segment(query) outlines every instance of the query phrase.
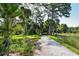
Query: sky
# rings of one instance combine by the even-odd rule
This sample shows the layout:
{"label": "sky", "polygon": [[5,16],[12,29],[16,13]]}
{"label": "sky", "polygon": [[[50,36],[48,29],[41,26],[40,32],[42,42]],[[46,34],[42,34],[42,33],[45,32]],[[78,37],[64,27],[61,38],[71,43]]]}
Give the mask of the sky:
{"label": "sky", "polygon": [[71,6],[72,8],[71,13],[69,18],[62,17],[60,20],[60,24],[64,23],[65,24],[66,24],[70,27],[74,27],[79,26],[79,3],[72,3]]}

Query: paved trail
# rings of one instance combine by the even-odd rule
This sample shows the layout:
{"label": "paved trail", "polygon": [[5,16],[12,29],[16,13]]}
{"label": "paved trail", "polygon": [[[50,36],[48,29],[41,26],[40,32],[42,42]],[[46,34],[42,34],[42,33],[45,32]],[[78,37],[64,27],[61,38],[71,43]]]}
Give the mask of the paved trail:
{"label": "paved trail", "polygon": [[[77,54],[74,53],[68,49],[61,45],[59,43],[49,38],[47,36],[42,36],[40,40],[37,42],[38,45],[37,45],[39,49],[35,50],[35,53],[34,56],[77,56]],[[39,47],[39,46],[41,46]],[[42,47],[40,48],[40,47]]]}

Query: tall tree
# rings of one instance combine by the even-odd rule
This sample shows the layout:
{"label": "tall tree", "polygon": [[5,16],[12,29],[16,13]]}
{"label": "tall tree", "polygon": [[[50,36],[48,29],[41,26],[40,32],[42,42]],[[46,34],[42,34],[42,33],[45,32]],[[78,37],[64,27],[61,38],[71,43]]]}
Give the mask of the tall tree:
{"label": "tall tree", "polygon": [[[49,4],[43,4],[44,7],[48,10],[50,15],[51,15],[51,19],[54,20],[60,17],[64,16],[65,17],[69,17],[70,15],[71,8],[71,4],[69,3],[53,3]],[[53,30],[54,33],[54,25],[52,30]]]}
{"label": "tall tree", "polygon": [[27,29],[27,25],[29,17],[30,15],[31,17],[31,10],[23,7],[21,7],[22,12],[22,16],[21,14],[20,18],[23,19],[24,27],[24,32],[25,30],[24,35],[27,35],[28,34],[27,31],[28,33]]}
{"label": "tall tree", "polygon": [[45,21],[46,30],[47,28],[48,30],[47,31],[49,35],[52,35],[52,31],[53,27],[51,26],[55,26],[55,22],[51,19],[49,19]]}
{"label": "tall tree", "polygon": [[9,34],[10,36],[11,23],[10,23],[12,19],[19,15],[20,15],[20,13],[19,4],[10,4],[6,3],[4,4],[0,4],[0,15],[2,19],[3,17],[4,23],[4,35],[3,33],[4,39],[3,45],[4,47],[2,48],[6,49],[6,52],[8,56],[9,54],[9,48],[10,42],[10,38]]}

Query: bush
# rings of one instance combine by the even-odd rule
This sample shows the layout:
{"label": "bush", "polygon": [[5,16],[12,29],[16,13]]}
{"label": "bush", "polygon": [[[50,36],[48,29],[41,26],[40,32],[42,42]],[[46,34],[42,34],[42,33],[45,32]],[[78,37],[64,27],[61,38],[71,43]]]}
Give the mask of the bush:
{"label": "bush", "polygon": [[[9,53],[19,53],[21,55],[30,55],[28,56],[33,55],[33,50],[34,52],[35,47],[34,43],[39,39],[40,39],[40,36],[38,35],[30,35],[26,36],[22,35],[11,35],[10,38],[11,38],[10,42],[11,44],[9,48]],[[5,54],[5,49],[3,47],[3,43],[2,45],[3,39],[0,39],[0,53],[4,52]],[[1,36],[1,38],[2,38],[2,37]]]}
{"label": "bush", "polygon": [[15,35],[13,36],[12,37],[12,43],[10,47],[10,53],[18,53],[18,52],[22,55],[33,55],[33,50],[34,52],[35,47],[34,43],[41,37],[37,35],[30,35],[26,36],[20,35]]}

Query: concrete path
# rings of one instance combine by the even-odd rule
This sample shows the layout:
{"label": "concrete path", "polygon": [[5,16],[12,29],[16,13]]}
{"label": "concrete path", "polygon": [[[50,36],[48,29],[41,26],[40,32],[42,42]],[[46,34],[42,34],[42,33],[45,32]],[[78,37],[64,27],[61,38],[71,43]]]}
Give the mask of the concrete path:
{"label": "concrete path", "polygon": [[74,53],[68,49],[61,45],[57,42],[51,39],[46,36],[42,36],[41,38],[37,43],[37,48],[39,48],[35,50],[35,52],[34,56],[76,56],[78,55]]}

